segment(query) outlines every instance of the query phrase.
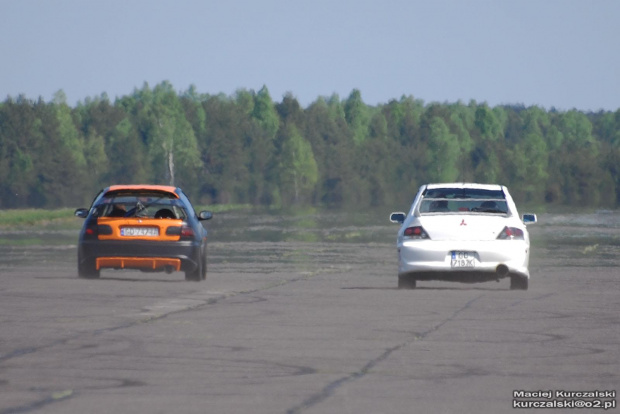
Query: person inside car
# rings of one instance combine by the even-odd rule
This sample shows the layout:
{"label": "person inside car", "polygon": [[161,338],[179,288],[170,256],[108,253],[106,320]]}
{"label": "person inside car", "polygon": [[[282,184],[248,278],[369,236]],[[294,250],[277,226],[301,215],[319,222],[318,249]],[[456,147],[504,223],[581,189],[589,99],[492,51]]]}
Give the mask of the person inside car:
{"label": "person inside car", "polygon": [[110,217],[123,217],[126,213],[126,209],[124,205],[120,204],[114,204],[112,209],[108,215]]}

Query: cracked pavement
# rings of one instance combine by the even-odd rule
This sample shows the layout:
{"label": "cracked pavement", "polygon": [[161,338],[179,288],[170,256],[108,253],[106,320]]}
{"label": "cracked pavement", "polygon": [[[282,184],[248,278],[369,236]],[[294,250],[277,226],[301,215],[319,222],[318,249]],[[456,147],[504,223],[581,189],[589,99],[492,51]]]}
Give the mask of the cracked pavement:
{"label": "cracked pavement", "polygon": [[[396,290],[396,264],[394,247],[391,240],[381,243],[280,241],[266,242],[211,242],[209,249],[209,273],[205,283],[184,282],[182,273],[167,274],[104,271],[100,280],[77,279],[72,249],[56,249],[42,261],[37,250],[12,250],[11,265],[0,267],[0,413],[263,413],[267,414],[460,412],[511,413],[514,390],[616,390],[619,381],[620,303],[616,271],[620,260],[608,254],[599,266],[591,253],[572,254],[570,264],[553,253],[556,246],[540,245],[532,258],[530,291],[509,291],[509,280],[476,284],[424,282],[414,291]],[[22,254],[33,259],[16,262],[14,256]],[[609,252],[618,246],[601,246],[597,251]]]}

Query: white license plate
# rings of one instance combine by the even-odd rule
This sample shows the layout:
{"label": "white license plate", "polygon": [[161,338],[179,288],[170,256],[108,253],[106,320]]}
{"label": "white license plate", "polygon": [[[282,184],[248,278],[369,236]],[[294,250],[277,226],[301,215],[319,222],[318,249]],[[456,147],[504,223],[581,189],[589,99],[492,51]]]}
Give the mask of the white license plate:
{"label": "white license plate", "polygon": [[474,252],[460,251],[451,251],[451,268],[475,268],[475,256]]}
{"label": "white license plate", "polygon": [[121,236],[130,237],[152,237],[159,236],[159,228],[155,227],[122,227],[121,230]]}

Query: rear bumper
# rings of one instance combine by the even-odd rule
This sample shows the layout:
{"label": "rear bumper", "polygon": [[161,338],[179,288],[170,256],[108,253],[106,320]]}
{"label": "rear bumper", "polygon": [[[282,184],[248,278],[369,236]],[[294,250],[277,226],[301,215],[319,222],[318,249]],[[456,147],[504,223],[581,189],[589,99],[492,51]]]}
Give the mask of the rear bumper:
{"label": "rear bumper", "polygon": [[95,265],[95,269],[98,270],[105,268],[124,269],[129,268],[156,271],[160,270],[175,271],[179,271],[181,268],[181,260],[174,258],[160,258],[126,257],[100,257],[96,259]]}
{"label": "rear bumper", "polygon": [[[482,279],[493,279],[508,276],[505,272],[501,272],[503,266],[508,267],[508,273],[529,279],[529,245],[524,241],[507,240],[470,242],[438,241],[427,240],[423,241],[406,241],[398,247],[399,265],[399,275],[417,274],[422,278],[453,280],[461,278]],[[472,254],[474,267],[452,267],[452,251],[468,252]]]}
{"label": "rear bumper", "polygon": [[130,244],[122,241],[108,240],[104,241],[96,240],[83,240],[78,247],[78,265],[90,264],[95,266],[96,270],[107,268],[120,269],[132,268],[147,271],[194,271],[197,267],[202,255],[200,242],[194,241],[159,242],[134,241]]}

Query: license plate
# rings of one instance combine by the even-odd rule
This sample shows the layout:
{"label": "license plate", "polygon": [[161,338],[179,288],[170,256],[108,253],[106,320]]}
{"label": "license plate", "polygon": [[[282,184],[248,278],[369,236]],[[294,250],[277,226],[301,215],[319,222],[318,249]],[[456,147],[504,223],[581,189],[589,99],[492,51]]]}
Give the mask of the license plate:
{"label": "license plate", "polygon": [[475,268],[475,256],[474,252],[458,251],[451,251],[451,268]]}
{"label": "license plate", "polygon": [[152,237],[159,236],[159,229],[156,227],[122,227],[121,230],[121,236],[128,237]]}

